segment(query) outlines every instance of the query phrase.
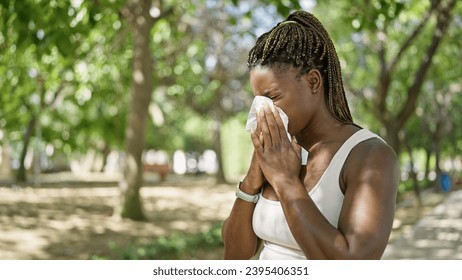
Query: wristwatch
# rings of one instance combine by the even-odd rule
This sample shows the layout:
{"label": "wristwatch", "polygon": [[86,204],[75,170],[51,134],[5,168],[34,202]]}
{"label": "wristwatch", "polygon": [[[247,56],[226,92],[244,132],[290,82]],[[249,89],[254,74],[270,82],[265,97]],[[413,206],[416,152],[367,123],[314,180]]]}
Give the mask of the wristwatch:
{"label": "wristwatch", "polygon": [[242,181],[241,181],[237,184],[236,189],[236,197],[237,197],[241,199],[248,202],[257,203],[259,199],[259,194],[253,195],[248,194],[243,191],[240,188],[241,183],[242,185]]}

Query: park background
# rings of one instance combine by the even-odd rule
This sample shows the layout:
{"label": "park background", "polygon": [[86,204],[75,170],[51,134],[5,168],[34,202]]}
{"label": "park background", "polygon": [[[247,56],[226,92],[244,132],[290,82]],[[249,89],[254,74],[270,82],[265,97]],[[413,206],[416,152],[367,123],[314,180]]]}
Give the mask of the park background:
{"label": "park background", "polygon": [[462,120],[462,2],[453,0],[430,1],[404,0],[279,1],[209,0],[87,0],[0,0],[0,259],[222,259],[221,222],[226,218],[234,200],[235,183],[243,178],[252,153],[250,137],[244,128],[249,106],[253,96],[249,86],[246,56],[257,37],[283,19],[293,10],[302,9],[312,12],[322,21],[334,41],[341,63],[345,88],[355,122],[381,135],[399,154],[402,172],[395,223],[390,242],[395,240],[461,185]]}

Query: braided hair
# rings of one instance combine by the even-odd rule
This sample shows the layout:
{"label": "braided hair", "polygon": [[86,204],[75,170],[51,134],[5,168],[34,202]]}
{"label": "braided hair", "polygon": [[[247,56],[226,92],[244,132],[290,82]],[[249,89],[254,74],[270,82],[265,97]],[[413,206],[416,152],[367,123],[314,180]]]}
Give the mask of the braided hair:
{"label": "braided hair", "polygon": [[344,123],[353,123],[352,118],[346,98],[342,78],[340,64],[334,45],[322,23],[311,13],[304,11],[296,11],[288,16],[285,21],[280,22],[272,29],[258,38],[255,45],[250,51],[248,57],[247,66],[252,69],[258,66],[279,67],[279,69],[291,66],[299,69],[298,77],[302,76],[311,70],[316,69],[321,72],[327,89],[325,92],[325,99],[328,109],[334,118]]}

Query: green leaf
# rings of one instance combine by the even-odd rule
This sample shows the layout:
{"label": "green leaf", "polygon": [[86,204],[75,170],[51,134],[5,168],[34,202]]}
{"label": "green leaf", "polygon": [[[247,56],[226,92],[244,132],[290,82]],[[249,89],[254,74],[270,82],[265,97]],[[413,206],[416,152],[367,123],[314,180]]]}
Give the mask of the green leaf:
{"label": "green leaf", "polygon": [[74,45],[70,42],[69,37],[62,33],[58,33],[54,38],[56,43],[56,45],[59,51],[64,57],[68,57],[73,55],[75,51],[75,49]]}

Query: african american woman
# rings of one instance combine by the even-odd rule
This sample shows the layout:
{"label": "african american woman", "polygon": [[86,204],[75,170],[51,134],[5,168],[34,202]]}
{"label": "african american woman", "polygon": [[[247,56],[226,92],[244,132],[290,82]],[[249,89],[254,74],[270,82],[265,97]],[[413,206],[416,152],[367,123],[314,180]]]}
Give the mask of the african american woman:
{"label": "african american woman", "polygon": [[[247,174],[237,186],[236,199],[228,218],[224,222],[222,230],[225,247],[224,259],[250,259],[256,257],[260,259],[380,259],[387,245],[393,222],[399,176],[399,164],[394,150],[377,135],[353,122],[344,91],[339,60],[333,43],[321,22],[310,13],[303,11],[297,11],[258,38],[248,57],[248,66],[250,70],[250,81],[254,96],[269,98],[274,106],[266,105],[257,110],[257,128],[252,129],[251,136],[254,152]],[[284,126],[281,110],[288,118],[287,132]]]}

